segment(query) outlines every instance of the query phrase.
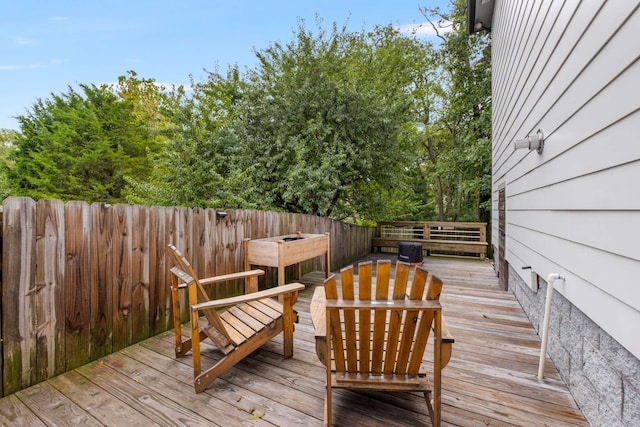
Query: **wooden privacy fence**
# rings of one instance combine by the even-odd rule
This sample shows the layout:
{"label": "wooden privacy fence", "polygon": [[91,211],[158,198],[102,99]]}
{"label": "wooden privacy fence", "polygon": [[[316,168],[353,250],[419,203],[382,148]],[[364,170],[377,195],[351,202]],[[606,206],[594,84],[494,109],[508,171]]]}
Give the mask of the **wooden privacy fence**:
{"label": "wooden privacy fence", "polygon": [[[244,270],[243,240],[295,233],[331,233],[331,268],[343,266],[369,253],[374,228],[352,226],[338,221],[309,215],[227,209],[225,218],[218,218],[214,209],[133,206],[123,204],[109,205],[103,203],[67,202],[11,197],[3,202],[2,220],[1,297],[2,368],[3,384],[2,395],[6,395],[87,363],[172,327],[171,299],[168,287],[170,263],[165,259],[165,247],[172,242],[188,257],[201,277]],[[303,262],[303,272],[322,269],[321,259]],[[241,282],[222,290],[218,297],[243,291]]]}

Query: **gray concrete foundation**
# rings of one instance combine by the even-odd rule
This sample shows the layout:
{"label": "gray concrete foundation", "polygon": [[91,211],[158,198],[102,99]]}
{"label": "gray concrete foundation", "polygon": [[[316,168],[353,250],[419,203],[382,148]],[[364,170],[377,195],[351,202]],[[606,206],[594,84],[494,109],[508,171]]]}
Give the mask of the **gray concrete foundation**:
{"label": "gray concrete foundation", "polygon": [[[553,293],[548,344],[548,354],[571,392],[590,425],[608,427],[621,426],[636,427],[640,426],[640,361],[592,321],[558,292]],[[540,290],[533,291],[510,266],[509,279],[509,290],[514,293],[537,332],[542,334],[547,284],[542,278],[540,282]]]}

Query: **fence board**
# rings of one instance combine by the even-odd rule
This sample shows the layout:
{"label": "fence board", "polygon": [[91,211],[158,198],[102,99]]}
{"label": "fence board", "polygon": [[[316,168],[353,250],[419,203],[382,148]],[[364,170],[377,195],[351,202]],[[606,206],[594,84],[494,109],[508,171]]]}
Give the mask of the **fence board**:
{"label": "fence board", "polygon": [[7,395],[32,384],[31,371],[36,367],[35,322],[30,291],[33,287],[35,278],[35,257],[30,256],[35,246],[35,231],[32,225],[35,219],[35,202],[28,198],[12,198],[5,201],[3,208],[3,270],[2,309],[3,361],[3,395]]}
{"label": "fence board", "polygon": [[[209,249],[206,234],[206,210],[201,208],[192,209],[191,224],[192,222],[191,239],[193,247],[192,254],[190,261],[200,278],[208,277],[207,271],[207,253]],[[213,298],[213,288],[209,287],[207,291],[210,298]]]}
{"label": "fence board", "polygon": [[132,286],[131,303],[131,315],[132,339],[131,343],[139,342],[149,336],[149,245],[148,241],[149,237],[149,209],[143,206],[137,205],[132,207],[132,259],[131,282]]}
{"label": "fence board", "polygon": [[[181,212],[180,208],[172,207],[168,207],[165,211],[166,224],[165,227],[166,237],[165,241],[167,245],[172,244],[179,248],[185,254],[187,249],[182,238]],[[163,248],[165,255],[165,288],[169,286],[171,273],[170,274],[171,263],[166,261],[166,247]],[[186,296],[181,296],[181,321],[183,322],[187,320],[189,315],[186,305]],[[167,310],[171,310],[170,292],[167,292],[166,296],[168,305],[167,306]],[[173,323],[173,318],[171,314],[169,321],[171,326]]]}
{"label": "fence board", "polygon": [[132,251],[131,226],[131,206],[120,204],[113,206],[113,225],[114,229],[113,238],[113,273],[114,287],[113,291],[114,297],[113,332],[114,330],[113,343],[113,350],[117,351],[131,344],[132,339],[131,316],[131,301],[132,295],[131,272],[131,255]]}
{"label": "fence board", "polygon": [[[216,236],[215,232],[216,226],[216,211],[213,209],[207,209],[205,212],[205,229],[203,235],[203,240],[202,249],[204,253],[204,265],[203,274],[207,277],[216,276],[215,247],[215,240]],[[214,293],[211,297],[213,298],[217,298],[221,296]]]}
{"label": "fence board", "polygon": [[[192,238],[192,233],[193,223],[192,225],[193,210],[186,208],[178,208],[178,226],[176,232],[178,240],[176,245],[190,261],[193,257]],[[181,300],[180,306],[182,311],[181,314],[181,322],[189,321],[188,302],[187,292],[182,292],[180,296]]]}
{"label": "fence board", "polygon": [[205,220],[204,209],[200,208],[195,208],[191,210],[192,212],[192,234],[191,238],[193,243],[193,251],[190,260],[196,272],[198,273],[200,277],[206,277],[205,269],[206,267],[204,241],[204,231],[205,227],[204,220]]}
{"label": "fence board", "polygon": [[183,252],[189,260],[193,260],[193,242],[192,244],[193,236],[193,210],[186,208],[181,208],[178,210],[179,214],[179,223],[178,232],[179,238],[178,243],[179,243],[178,247],[183,248]]}
{"label": "fence board", "polygon": [[165,257],[166,237],[167,235],[165,225],[165,209],[161,207],[156,206],[149,208],[149,315],[149,326],[151,335],[155,335],[169,328],[170,311],[166,304],[167,300],[166,273]]}
{"label": "fence board", "polygon": [[[236,258],[237,258],[242,247],[242,240],[238,241],[238,235],[244,237],[244,222],[242,218],[242,211],[238,210],[229,210],[225,218],[218,219],[216,223],[215,252],[217,269],[216,274],[221,275],[243,270],[243,265],[238,269]],[[227,295],[239,295],[244,289],[243,283],[230,281],[222,284],[218,287],[219,291]]]}
{"label": "fence board", "polygon": [[95,203],[90,206],[91,216],[91,224],[90,275],[90,299],[91,360],[97,359],[111,353],[112,349],[113,323],[113,257],[112,244],[113,220],[111,207],[103,203]]}
{"label": "fence board", "polygon": [[65,207],[65,250],[66,254],[65,271],[65,322],[66,332],[65,336],[66,366],[67,370],[73,369],[90,361],[89,283],[90,285],[89,232],[90,228],[89,205],[85,202],[69,202]]}
{"label": "fence board", "polygon": [[35,382],[40,382],[65,371],[65,324],[63,316],[65,296],[64,291],[65,247],[64,220],[65,216],[64,205],[60,200],[39,200],[36,205],[36,259],[38,260],[36,268],[36,291],[35,295],[37,343],[36,372]]}

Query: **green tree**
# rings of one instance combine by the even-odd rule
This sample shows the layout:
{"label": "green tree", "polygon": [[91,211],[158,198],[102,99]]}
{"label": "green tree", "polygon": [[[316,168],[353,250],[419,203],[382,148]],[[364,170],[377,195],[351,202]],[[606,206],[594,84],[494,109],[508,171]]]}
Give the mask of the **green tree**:
{"label": "green tree", "polygon": [[126,185],[125,177],[130,176],[145,179],[152,167],[146,154],[159,150],[159,142],[143,116],[134,113],[140,109],[134,96],[127,99],[120,98],[113,88],[106,85],[99,86],[82,84],[79,92],[70,87],[65,94],[52,94],[50,99],[38,100],[26,114],[18,117],[21,131],[15,142],[15,149],[8,158],[13,162],[6,175],[15,193],[36,198],[57,198],[65,200],[77,200],[115,202],[124,201],[123,190]]}
{"label": "green tree", "polygon": [[418,136],[421,140],[424,162],[423,175],[430,180],[439,220],[488,220],[491,182],[491,73],[490,40],[488,35],[467,35],[465,1],[455,0],[452,4],[452,10],[446,13],[437,8],[421,8],[423,15],[428,18],[432,16],[438,17],[438,22],[431,22],[441,40],[435,59],[438,65],[438,72],[417,93],[416,115],[422,125]]}
{"label": "green tree", "polygon": [[18,132],[10,129],[0,129],[0,202],[10,195],[11,195],[11,187],[6,175],[6,171],[10,168],[12,163],[9,159],[11,153],[15,148],[14,142],[18,136]]}
{"label": "green tree", "polygon": [[412,83],[415,39],[402,36],[391,27],[380,27],[371,32],[350,33],[333,25],[331,32],[324,31],[318,21],[318,34],[307,30],[301,20],[293,41],[285,45],[277,43],[258,53],[260,66],[249,74],[250,85],[246,95],[242,113],[245,132],[241,167],[249,173],[254,184],[252,191],[272,208],[338,218],[369,219],[397,214],[393,196],[404,189],[404,169],[413,150],[401,136],[411,101],[409,90]]}
{"label": "green tree", "polygon": [[407,136],[407,119],[412,103],[411,91],[425,55],[424,46],[413,37],[402,36],[390,26],[377,28],[370,32],[350,33],[334,24],[329,32],[322,29],[318,20],[317,33],[307,30],[301,20],[292,41],[284,45],[277,43],[256,54],[260,64],[242,75],[236,66],[229,68],[226,74],[210,72],[206,81],[192,84],[192,96],[175,96],[166,115],[173,125],[165,133],[171,142],[154,161],[154,173],[148,181],[131,182],[129,200],[144,203],[196,206],[220,206],[297,212],[351,219],[357,221],[381,218],[392,219],[404,213],[417,211],[414,184],[406,180],[408,174],[415,174],[414,145],[417,140]]}
{"label": "green tree", "polygon": [[258,207],[256,203],[241,197],[252,184],[243,177],[243,173],[237,166],[237,155],[243,126],[238,120],[238,105],[242,102],[245,83],[236,67],[231,67],[225,76],[216,71],[208,73],[207,81],[198,83],[191,81],[192,95],[187,97],[182,87],[174,91],[167,98],[163,115],[170,120],[171,126],[164,127],[163,134],[169,142],[161,152],[153,157],[154,169],[148,180],[144,181],[129,180],[128,197],[129,202],[164,205],[241,208]]}

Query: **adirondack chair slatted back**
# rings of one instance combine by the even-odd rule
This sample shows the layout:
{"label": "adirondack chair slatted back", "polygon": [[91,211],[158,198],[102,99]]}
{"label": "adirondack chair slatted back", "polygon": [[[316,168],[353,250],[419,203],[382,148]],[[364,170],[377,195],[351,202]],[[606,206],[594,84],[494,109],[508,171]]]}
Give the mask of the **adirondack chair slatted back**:
{"label": "adirondack chair slatted back", "polygon": [[[427,271],[419,267],[416,268],[410,288],[408,288],[410,265],[399,261],[396,265],[395,279],[391,281],[391,263],[386,259],[377,262],[375,288],[372,288],[372,262],[361,263],[358,267],[358,301],[375,301],[372,303],[389,309],[366,309],[368,308],[332,310],[328,311],[331,336],[333,364],[336,374],[344,374],[350,382],[357,378],[358,374],[380,376],[380,381],[387,377],[392,381],[398,381],[398,376],[404,376],[404,381],[414,381],[418,384],[423,357],[434,319],[434,312],[428,310],[394,309],[393,300],[425,300],[425,289],[429,275]],[[326,301],[333,300],[356,301],[356,293],[353,266],[341,269],[341,296],[339,293],[335,276],[328,279],[325,283]],[[426,296],[426,300],[438,300],[443,284],[436,276],[430,276]]]}
{"label": "adirondack chair slatted back", "polygon": [[[188,287],[189,306],[202,302],[210,301],[206,291],[200,282],[193,268],[182,252],[172,245],[169,245],[169,253],[175,265],[172,270],[172,280],[177,280],[179,276],[185,282]],[[204,330],[208,337],[226,354],[235,346],[239,339],[232,339],[217,311],[214,309],[206,309],[203,313],[210,326]],[[173,271],[177,269],[182,272]],[[177,291],[177,283],[175,288]]]}
{"label": "adirondack chair slatted back", "polygon": [[[396,262],[394,280],[391,279],[392,264],[390,260],[377,260],[374,285],[373,265],[371,261],[358,264],[357,281],[352,265],[340,271],[340,288],[335,274],[324,281],[324,287],[315,291],[311,304],[311,311],[316,337],[316,352],[322,359],[327,372],[324,425],[331,425],[333,415],[332,402],[333,388],[388,391],[422,392],[433,426],[439,427],[441,422],[441,369],[448,361],[453,338],[448,338],[444,346],[442,308],[439,298],[444,283],[421,267],[415,267],[410,285],[411,266],[403,262]],[[431,331],[433,331],[433,359],[432,384],[423,368],[423,359]]]}

